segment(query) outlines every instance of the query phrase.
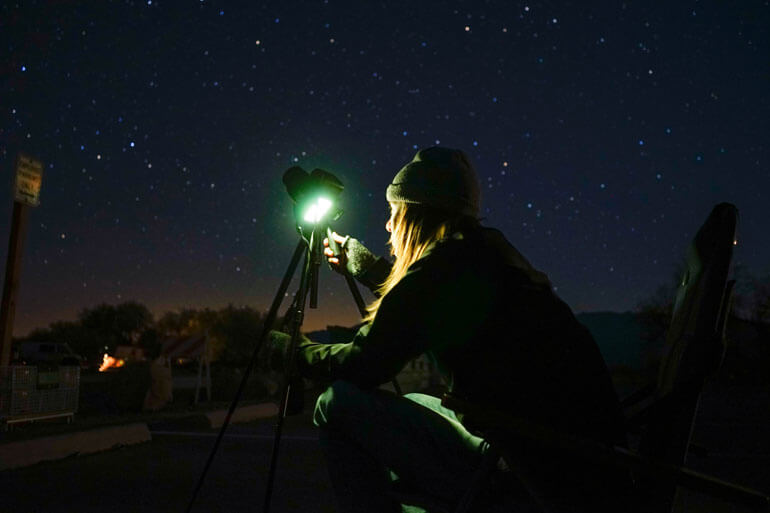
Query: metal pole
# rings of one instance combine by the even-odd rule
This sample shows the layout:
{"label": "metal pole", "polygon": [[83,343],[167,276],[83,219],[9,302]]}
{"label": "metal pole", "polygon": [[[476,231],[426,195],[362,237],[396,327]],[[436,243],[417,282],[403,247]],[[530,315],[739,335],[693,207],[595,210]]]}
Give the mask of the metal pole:
{"label": "metal pole", "polygon": [[0,337],[0,367],[7,366],[10,362],[11,347],[17,295],[19,284],[22,262],[23,251],[29,207],[25,204],[14,201],[11,228],[6,266],[5,280],[3,290],[2,302],[0,306],[0,329],[2,333]]}
{"label": "metal pole", "polygon": [[315,263],[317,256],[313,254],[321,250],[317,244],[313,244],[313,239],[320,236],[320,230],[314,229],[307,252],[299,289],[296,296],[294,311],[291,314],[291,336],[289,348],[287,352],[288,360],[285,364],[285,369],[282,387],[282,399],[276,424],[267,484],[262,513],[269,513],[278,458],[280,443],[284,421],[288,411],[289,399],[291,392],[291,383],[295,373],[294,362],[300,335],[300,331],[304,318],[304,314],[307,295],[311,290],[319,268]]}
{"label": "metal pole", "polygon": [[317,308],[318,302],[318,282],[319,272],[323,251],[323,239],[322,230],[317,228],[312,231],[309,243],[309,263],[310,269],[308,269],[310,281],[309,285],[310,301],[309,307],[313,309]]}

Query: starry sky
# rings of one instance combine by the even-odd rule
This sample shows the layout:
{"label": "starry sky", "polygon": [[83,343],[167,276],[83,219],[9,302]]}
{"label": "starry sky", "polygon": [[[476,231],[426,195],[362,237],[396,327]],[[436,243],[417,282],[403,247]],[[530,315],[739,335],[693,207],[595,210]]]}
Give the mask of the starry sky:
{"label": "starry sky", "polygon": [[[40,204],[30,212],[14,333],[18,336],[57,320],[73,320],[82,308],[135,299],[157,314],[183,307],[250,306],[267,311],[297,242],[291,205],[280,178],[289,166],[320,167],[336,174],[346,186],[340,200],[345,213],[333,228],[357,237],[377,252],[386,252],[386,184],[420,147],[439,145],[464,149],[474,161],[481,183],[483,224],[496,227],[537,267],[548,274],[561,297],[576,311],[629,310],[670,278],[692,236],[718,201],[736,203],[741,214],[735,260],[757,276],[770,272],[768,133],[770,7],[768,1],[589,2],[523,1],[340,1],[229,2],[208,0],[78,1],[3,2],[0,12],[0,186],[9,192],[0,208],[0,256],[5,261],[11,216],[14,161],[23,151],[45,162]],[[325,269],[321,276],[320,308],[307,314],[305,329],[357,322],[357,311],[341,277]]]}

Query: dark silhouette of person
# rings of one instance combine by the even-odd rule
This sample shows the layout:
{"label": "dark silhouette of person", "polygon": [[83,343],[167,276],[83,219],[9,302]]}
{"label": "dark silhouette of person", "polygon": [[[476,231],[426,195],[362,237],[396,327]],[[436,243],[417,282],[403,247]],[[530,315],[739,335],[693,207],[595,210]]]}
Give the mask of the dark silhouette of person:
{"label": "dark silhouette of person", "polygon": [[[460,150],[432,146],[422,150],[398,172],[385,192],[392,211],[386,225],[394,262],[374,256],[356,239],[333,234],[344,250],[336,255],[327,247],[325,253],[330,263],[372,289],[377,297],[357,334],[349,343],[321,344],[302,339],[294,365],[302,376],[332,383],[317,400],[313,418],[319,432],[340,512],[401,512],[390,491],[396,479],[401,486],[435,498],[451,507],[461,499],[489,444],[468,430],[469,420],[442,406],[439,398],[421,394],[398,396],[377,387],[392,380],[409,361],[426,353],[443,375],[450,391],[472,405],[509,413],[565,432],[609,444],[626,444],[622,413],[607,368],[591,335],[556,294],[546,275],[534,268],[499,231],[479,224],[479,182],[469,158]],[[627,485],[628,479],[575,461],[555,451],[515,439],[509,444],[515,457],[503,462],[476,499],[473,511],[541,511],[540,506],[569,511],[613,510],[617,494],[611,491]],[[285,355],[289,337],[273,331],[270,338],[270,353]]]}

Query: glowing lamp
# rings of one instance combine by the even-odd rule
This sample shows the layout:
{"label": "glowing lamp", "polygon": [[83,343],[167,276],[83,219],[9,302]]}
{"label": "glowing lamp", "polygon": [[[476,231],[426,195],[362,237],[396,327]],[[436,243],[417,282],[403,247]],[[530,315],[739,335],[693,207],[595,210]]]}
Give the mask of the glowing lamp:
{"label": "glowing lamp", "polygon": [[318,197],[315,202],[311,203],[305,209],[302,217],[307,223],[315,224],[322,220],[330,210],[333,204],[333,202],[324,197]]}
{"label": "glowing lamp", "polygon": [[283,178],[287,191],[295,203],[295,214],[299,225],[304,223],[314,225],[324,221],[332,220],[340,214],[339,210],[335,208],[334,200],[343,190],[343,185],[335,176],[328,172],[320,169],[315,169],[309,174],[300,167],[296,166],[286,171]]}

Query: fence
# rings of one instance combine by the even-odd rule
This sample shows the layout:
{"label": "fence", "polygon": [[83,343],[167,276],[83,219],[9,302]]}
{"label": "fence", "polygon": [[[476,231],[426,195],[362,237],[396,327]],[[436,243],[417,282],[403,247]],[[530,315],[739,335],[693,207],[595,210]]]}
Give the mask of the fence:
{"label": "fence", "polygon": [[0,368],[0,421],[7,427],[11,423],[58,417],[66,417],[71,420],[78,407],[80,376],[80,367],[71,366],[45,367],[14,365]]}

